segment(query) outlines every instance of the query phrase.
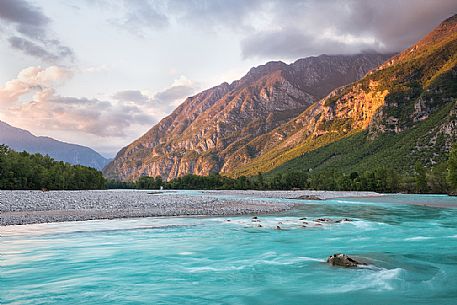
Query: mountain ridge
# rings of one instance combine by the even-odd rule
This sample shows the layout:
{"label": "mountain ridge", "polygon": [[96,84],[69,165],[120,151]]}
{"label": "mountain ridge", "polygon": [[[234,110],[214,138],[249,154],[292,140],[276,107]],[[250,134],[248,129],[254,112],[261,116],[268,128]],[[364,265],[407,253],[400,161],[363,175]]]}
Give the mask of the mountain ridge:
{"label": "mountain ridge", "polygon": [[329,93],[330,90],[355,81],[386,60],[391,55],[373,54],[361,54],[357,55],[323,55],[298,60],[288,65],[282,62],[270,62],[250,69],[248,73],[240,79],[229,84],[225,83],[203,91],[196,95],[187,99],[170,114],[133,143],[123,148],[106,168],[104,172],[107,177],[123,180],[134,180],[143,175],[154,176],[161,176],[166,179],[172,179],[190,173],[204,175],[214,172],[228,173],[240,163],[247,162],[261,152],[249,150],[246,143],[261,135],[265,134],[303,112],[308,107]]}
{"label": "mountain ridge", "polygon": [[30,153],[38,153],[49,156],[58,161],[63,161],[72,164],[77,164],[92,167],[101,170],[109,161],[94,150],[88,147],[81,145],[69,143],[57,140],[47,136],[36,136],[27,130],[11,126],[7,122],[0,121],[0,144],[4,144],[17,151],[26,151]]}
{"label": "mountain ridge", "polygon": [[[417,43],[398,54],[357,82],[337,89],[313,106],[313,113],[308,109],[295,119],[288,122],[264,136],[265,140],[250,144],[267,146],[269,151],[249,164],[235,169],[232,176],[253,175],[259,172],[267,172],[289,161],[292,162],[284,168],[299,167],[299,163],[290,161],[298,157],[305,162],[305,156],[316,150],[364,131],[368,132],[366,140],[371,141],[384,134],[397,134],[410,129],[429,118],[433,114],[454,101],[457,96],[457,17],[453,16],[442,23]],[[455,138],[455,132],[444,135],[447,151]],[[434,163],[432,156],[431,161],[421,160],[427,164]],[[279,141],[274,142],[275,137],[282,137]],[[410,170],[413,164],[407,163]],[[446,152],[441,151],[439,156]]]}

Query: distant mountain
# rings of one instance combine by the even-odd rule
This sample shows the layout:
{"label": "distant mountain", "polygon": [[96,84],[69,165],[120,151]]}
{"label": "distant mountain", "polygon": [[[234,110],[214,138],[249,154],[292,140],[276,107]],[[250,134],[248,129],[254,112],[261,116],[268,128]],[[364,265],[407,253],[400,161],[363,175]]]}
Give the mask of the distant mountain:
{"label": "distant mountain", "polygon": [[269,134],[278,127],[299,115],[309,107],[338,87],[354,82],[382,63],[390,56],[377,54],[363,54],[361,55],[341,55],[331,56],[325,55],[301,59],[289,65],[282,62],[271,62],[252,69],[242,78],[230,84],[224,83],[186,99],[172,114],[165,118],[140,138],[120,151],[115,158],[103,171],[107,177],[125,180],[133,180],[143,175],[154,176],[161,176],[166,179],[170,179],[188,174],[206,175],[213,172],[230,173],[242,165],[250,162],[264,152],[249,144],[259,138]]}
{"label": "distant mountain", "polygon": [[72,164],[78,164],[92,167],[101,170],[110,161],[92,149],[84,146],[66,143],[47,137],[38,137],[26,130],[16,128],[4,122],[0,121],[0,144],[6,144],[12,149],[18,151],[26,151],[32,153],[39,153],[44,155],[48,155],[58,161],[63,161]]}
{"label": "distant mountain", "polygon": [[247,164],[243,164],[231,173],[233,176],[250,175],[273,170],[277,173],[293,170],[314,171],[333,169],[345,172],[368,170],[378,167],[389,167],[404,172],[412,172],[417,161],[429,167],[445,162],[452,143],[457,142],[457,14],[443,22],[429,34],[416,44],[402,52],[357,82],[335,90],[325,98],[311,106],[297,117],[249,143],[252,150],[265,152]]}

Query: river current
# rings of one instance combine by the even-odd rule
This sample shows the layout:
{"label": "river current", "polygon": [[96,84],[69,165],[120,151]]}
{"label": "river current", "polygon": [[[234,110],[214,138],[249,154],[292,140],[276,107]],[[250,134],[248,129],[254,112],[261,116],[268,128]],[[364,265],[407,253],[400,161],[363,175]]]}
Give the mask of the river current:
{"label": "river current", "polygon": [[[304,201],[295,209],[282,214],[259,216],[259,221],[252,220],[252,216],[228,217],[167,217],[73,222],[0,227],[0,304],[280,304],[457,304],[457,198],[439,195],[386,195],[372,198],[349,198],[319,201]],[[360,258],[369,263],[367,267],[348,269],[329,266],[324,260],[333,253],[343,253]],[[313,226],[305,224],[317,218],[344,219],[352,220]]]}

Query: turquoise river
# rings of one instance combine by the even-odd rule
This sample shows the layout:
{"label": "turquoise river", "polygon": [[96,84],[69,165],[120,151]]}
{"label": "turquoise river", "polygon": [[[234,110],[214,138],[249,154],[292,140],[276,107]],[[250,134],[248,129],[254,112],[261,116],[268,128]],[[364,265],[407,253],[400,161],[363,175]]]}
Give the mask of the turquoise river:
{"label": "turquoise river", "polygon": [[[0,304],[287,304],[457,304],[457,199],[439,195],[386,195],[381,197],[316,201],[301,201],[300,207],[282,214],[259,216],[261,227],[248,216],[234,217],[179,217],[106,220],[0,227]],[[340,252],[362,258],[371,264],[365,268],[347,269],[329,266],[325,261],[327,256]],[[301,226],[304,217],[311,220],[320,217],[339,219],[349,217],[352,221],[305,228]],[[282,230],[273,229],[281,222]]]}

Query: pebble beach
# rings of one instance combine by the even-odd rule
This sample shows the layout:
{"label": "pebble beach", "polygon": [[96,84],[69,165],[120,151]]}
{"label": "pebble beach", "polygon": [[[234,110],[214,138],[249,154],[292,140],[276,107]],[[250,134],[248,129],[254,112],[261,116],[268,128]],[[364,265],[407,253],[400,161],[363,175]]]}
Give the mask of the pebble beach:
{"label": "pebble beach", "polygon": [[216,216],[255,215],[277,213],[291,209],[298,203],[293,200],[278,201],[270,199],[328,199],[340,197],[357,197],[376,196],[380,194],[369,192],[336,192],[314,191],[163,191],[129,190],[102,190],[98,191],[0,191],[0,226],[11,225],[87,220],[163,216]]}

